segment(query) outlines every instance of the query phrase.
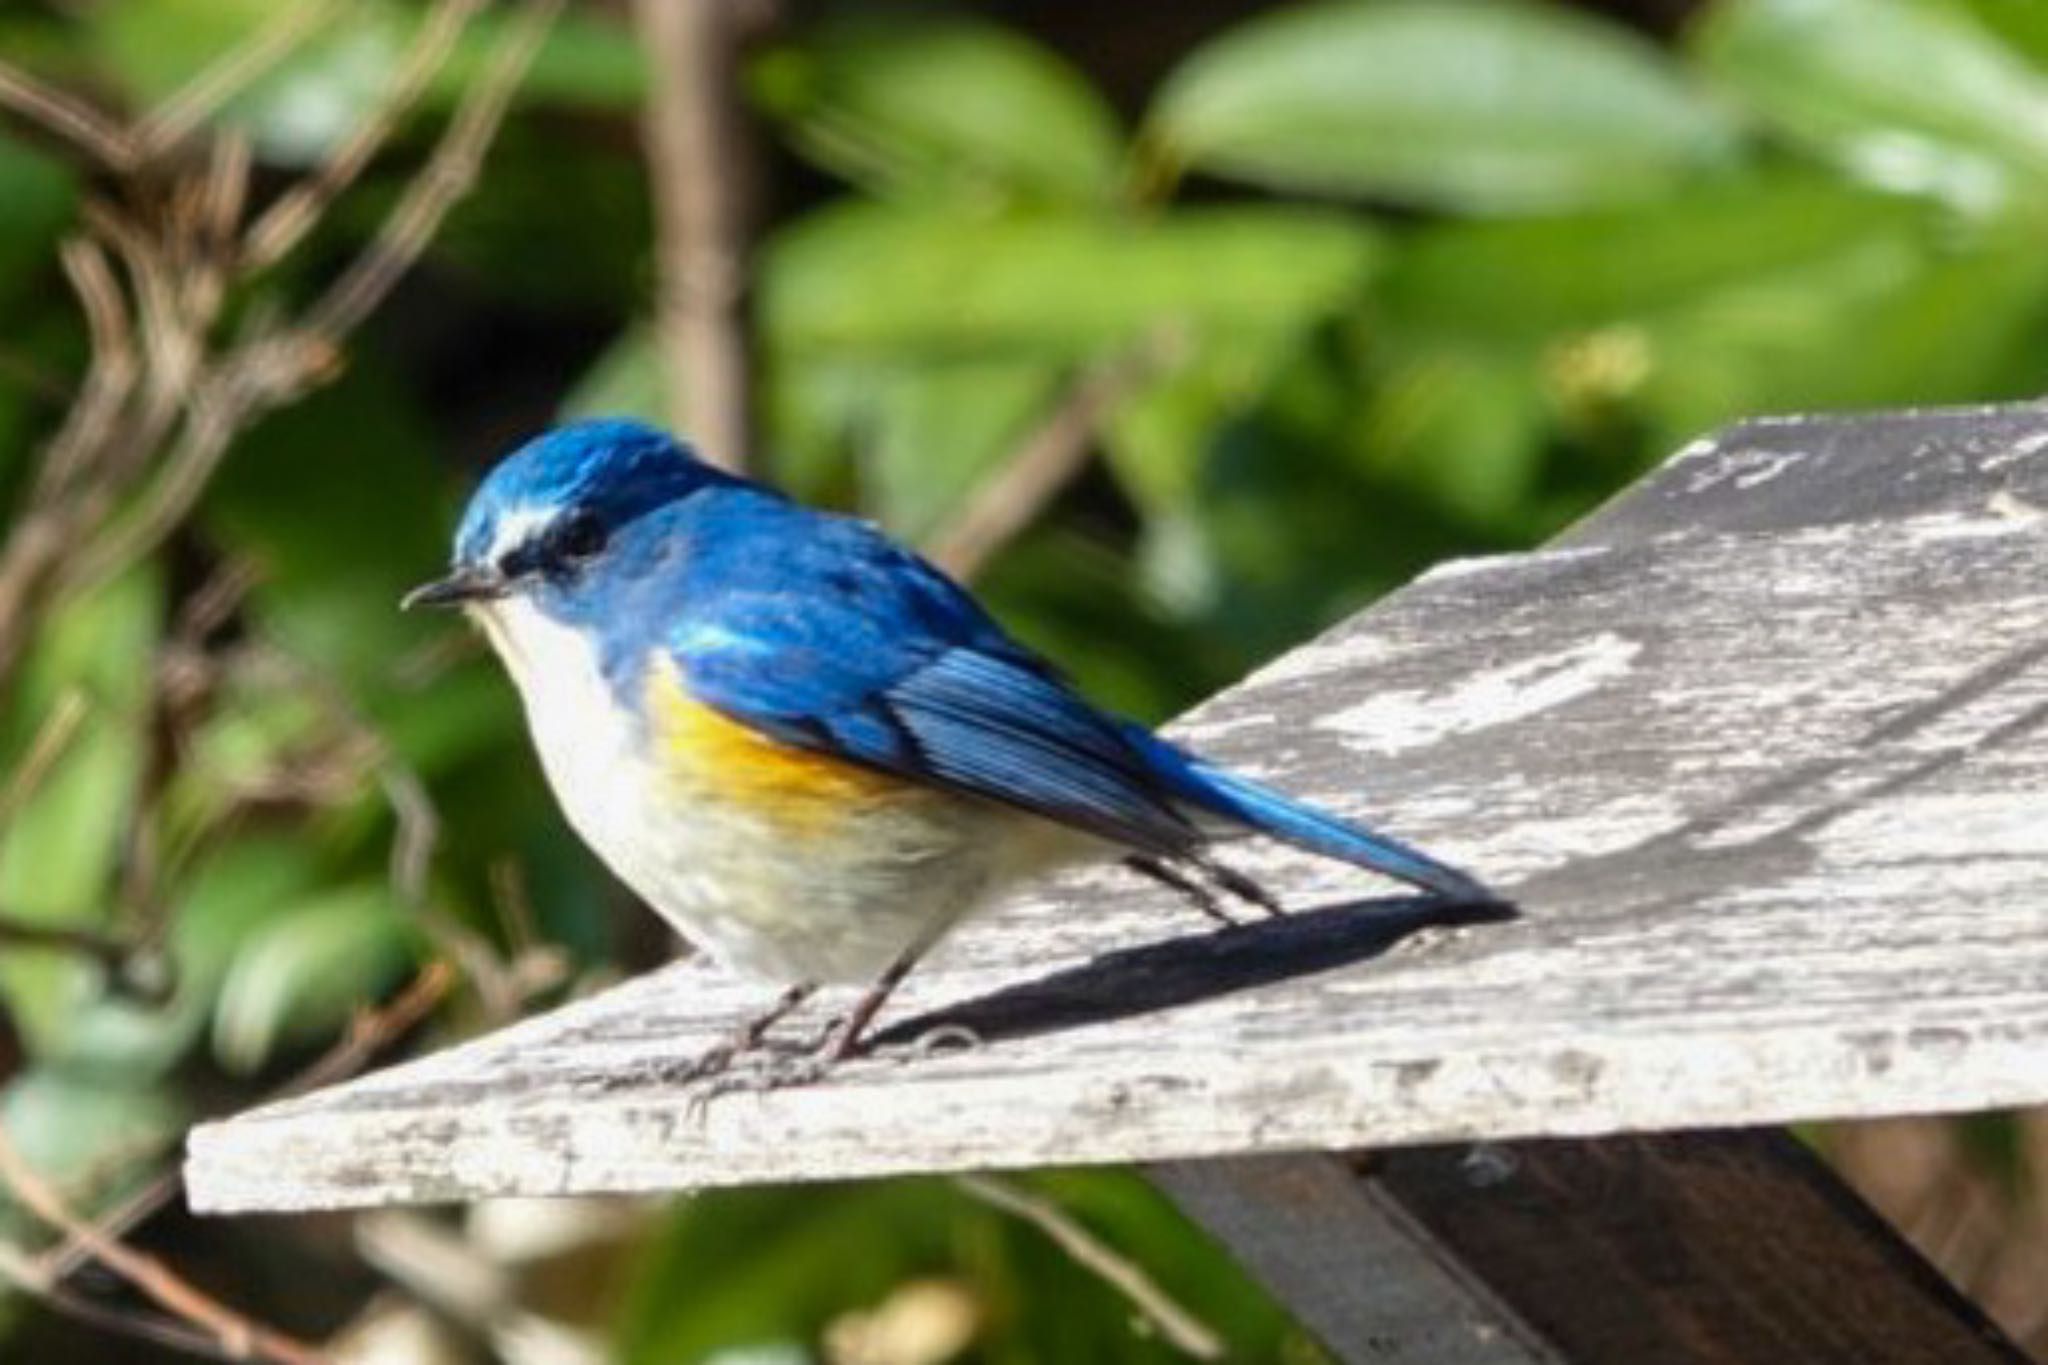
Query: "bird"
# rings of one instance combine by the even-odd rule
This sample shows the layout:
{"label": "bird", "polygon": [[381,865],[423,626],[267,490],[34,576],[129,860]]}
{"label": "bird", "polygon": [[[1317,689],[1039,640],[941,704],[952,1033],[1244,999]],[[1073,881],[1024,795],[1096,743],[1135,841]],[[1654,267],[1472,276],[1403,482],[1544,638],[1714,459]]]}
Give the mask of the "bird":
{"label": "bird", "polygon": [[1257,834],[1393,878],[1448,902],[1491,900],[1480,881],[1411,847],[1232,772],[1088,701],[1053,664],[1012,637],[963,586],[865,520],[813,508],[700,458],[690,445],[649,424],[609,417],[562,424],[525,442],[488,471],[461,514],[447,574],[406,594],[402,607],[458,607],[479,625],[517,688],[542,769],[569,824],[623,882],[686,939],[728,968],[783,988],[775,1001],[705,1059],[707,1071],[761,1045],[775,1023],[822,986],[853,985],[863,992],[811,1049],[823,1066],[857,1055],[889,994],[942,935],[1008,887],[1069,863],[1114,857],[1215,909],[1209,885],[1277,910],[1258,884],[1215,858],[1217,839]]}

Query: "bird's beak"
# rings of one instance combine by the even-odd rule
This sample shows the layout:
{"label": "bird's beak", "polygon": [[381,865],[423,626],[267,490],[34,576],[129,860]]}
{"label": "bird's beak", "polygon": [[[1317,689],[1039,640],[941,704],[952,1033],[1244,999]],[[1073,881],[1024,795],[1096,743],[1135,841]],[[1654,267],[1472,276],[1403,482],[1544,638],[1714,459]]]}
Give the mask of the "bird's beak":
{"label": "bird's beak", "polygon": [[424,584],[408,592],[400,601],[400,610],[410,610],[417,607],[448,607],[497,598],[505,594],[507,583],[503,576],[493,569],[478,567],[457,568],[444,578]]}

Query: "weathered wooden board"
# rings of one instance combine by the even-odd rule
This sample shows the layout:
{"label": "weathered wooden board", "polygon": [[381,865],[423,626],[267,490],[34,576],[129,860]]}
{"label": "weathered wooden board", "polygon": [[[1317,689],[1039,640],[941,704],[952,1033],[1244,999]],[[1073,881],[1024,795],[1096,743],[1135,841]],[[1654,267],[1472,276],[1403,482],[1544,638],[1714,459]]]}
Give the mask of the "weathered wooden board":
{"label": "weathered wooden board", "polygon": [[[1520,921],[1429,928],[1411,900],[1371,901],[1359,875],[1279,851],[1246,847],[1235,859],[1306,910],[1287,921],[1213,932],[1167,896],[1108,872],[1057,883],[958,935],[896,1007],[905,1037],[944,1020],[971,1024],[988,1045],[907,1065],[865,1062],[814,1088],[720,1098],[701,1113],[662,1074],[758,1000],[760,992],[689,963],[419,1063],[194,1131],[189,1172],[195,1204],[212,1209],[280,1208],[1042,1164],[1762,1123],[1809,1117],[1978,1108],[2048,1100],[2048,529],[2015,491],[1990,499],[1980,478],[1970,500],[1900,519],[1757,524],[1449,566],[1200,710],[1179,732],[1199,747],[1344,810],[1372,815],[1486,876],[1519,903]],[[1659,480],[1719,480],[1733,502],[1823,453],[1745,464],[1722,447],[1683,454]]]}
{"label": "weathered wooden board", "polygon": [[[1225,1244],[1341,1358],[1383,1365],[1521,1365],[1533,1355],[1592,1365],[1776,1365],[1857,1365],[1880,1359],[1904,1365],[2012,1365],[2027,1358],[1800,1143],[1773,1128],[1400,1148],[1388,1153],[1341,1153],[1158,1163],[1154,1180]],[[1628,544],[1656,534],[1778,530],[1935,514],[2026,513],[2048,501],[2048,409],[2035,405],[1754,421],[1698,443],[1567,535],[1561,544]]]}

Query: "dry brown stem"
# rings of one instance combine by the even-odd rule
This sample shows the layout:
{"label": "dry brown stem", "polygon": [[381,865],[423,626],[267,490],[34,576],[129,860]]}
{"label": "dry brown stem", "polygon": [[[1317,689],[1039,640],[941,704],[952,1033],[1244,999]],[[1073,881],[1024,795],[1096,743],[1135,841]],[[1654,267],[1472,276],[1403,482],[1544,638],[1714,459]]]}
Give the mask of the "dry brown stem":
{"label": "dry brown stem", "polygon": [[328,1365],[330,1358],[313,1347],[256,1322],[195,1287],[159,1260],[104,1235],[96,1226],[73,1212],[54,1188],[22,1156],[4,1130],[0,1128],[0,1182],[23,1208],[45,1223],[81,1243],[95,1259],[139,1290],[167,1313],[210,1336],[227,1359],[274,1362],[278,1365]]}
{"label": "dry brown stem", "polygon": [[657,325],[672,424],[689,427],[702,454],[725,468],[743,472],[751,462],[750,363],[742,309],[746,280],[745,131],[737,89],[737,70],[745,12],[729,0],[635,0],[635,15],[650,62],[650,93],[644,119],[646,159],[654,186],[659,283]]}

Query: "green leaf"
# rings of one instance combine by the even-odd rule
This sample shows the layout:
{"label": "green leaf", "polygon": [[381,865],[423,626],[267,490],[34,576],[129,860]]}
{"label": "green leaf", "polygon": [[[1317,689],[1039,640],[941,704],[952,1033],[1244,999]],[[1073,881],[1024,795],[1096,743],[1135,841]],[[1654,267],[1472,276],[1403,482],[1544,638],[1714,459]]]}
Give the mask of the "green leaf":
{"label": "green leaf", "polygon": [[1385,4],[1341,0],[1264,15],[1216,39],[1189,58],[1162,90],[1149,130],[1170,161],[1284,190],[1356,195],[1468,212],[1495,213],[1573,207],[1653,196],[1734,155],[1736,136],[1722,111],[1695,94],[1657,49],[1614,25],[1564,8],[1498,0],[1407,0]]}
{"label": "green leaf", "polygon": [[1927,250],[1920,255],[1867,252],[1842,259],[1835,267],[1756,282],[1751,288],[1725,291],[1648,332],[1654,357],[1643,399],[1667,434],[1679,437],[1748,413],[1982,400],[2035,394],[2048,353],[2042,330],[2048,319],[2048,262],[2025,224],[2012,224],[1966,251]]}
{"label": "green leaf", "polygon": [[213,1020],[213,1051],[224,1069],[247,1073],[261,1067],[280,1046],[333,1036],[358,1007],[373,1000],[397,980],[412,957],[409,925],[382,884],[365,883],[334,890],[279,912],[246,940],[223,980]]}
{"label": "green leaf", "polygon": [[[266,158],[287,164],[306,166],[326,154],[384,99],[423,22],[424,8],[385,0],[352,0],[338,19],[321,26],[219,110],[219,121],[249,132]],[[85,20],[91,51],[138,105],[148,107],[168,97],[275,22],[280,8],[273,0],[134,0],[91,9]],[[557,19],[520,86],[519,99],[611,112],[636,108],[645,85],[643,63],[629,27],[614,19],[573,10]],[[447,62],[435,73],[424,103],[442,117],[483,76],[514,17],[488,8],[467,24]]]}
{"label": "green leaf", "polygon": [[[555,17],[545,40],[520,84],[520,100],[596,112],[629,112],[637,109],[645,97],[647,84],[646,62],[633,30],[623,15],[573,7]],[[488,7],[469,23],[448,62],[437,75],[432,94],[443,109],[450,109],[488,70],[509,26],[525,22],[512,8]]]}
{"label": "green leaf", "polygon": [[1060,369],[1040,361],[999,359],[903,367],[872,389],[872,427],[867,444],[869,478],[864,503],[897,535],[914,540],[924,538],[1024,441],[1040,415],[1048,410],[1061,390]]}
{"label": "green leaf", "polygon": [[154,1075],[176,1064],[200,1036],[212,1016],[222,978],[247,939],[274,916],[302,903],[317,873],[306,841],[267,837],[239,840],[209,856],[170,893],[169,946],[174,994],[161,1008],[111,994],[100,997],[72,1018],[61,1042],[61,1056],[101,1075],[114,1068]]}
{"label": "green leaf", "polygon": [[763,58],[751,72],[758,101],[788,126],[798,149],[825,167],[879,193],[924,197],[1090,202],[1107,198],[1117,182],[1121,152],[1113,113],[1080,74],[1053,52],[997,25],[959,16],[910,19],[865,19],[825,24]]}
{"label": "green leaf", "polygon": [[[345,22],[325,24],[225,105],[218,119],[251,134],[260,152],[274,161],[302,165],[316,161],[359,124],[381,97],[412,35],[415,20],[388,0],[362,0],[350,6]],[[119,77],[133,101],[148,107],[174,94],[202,72],[249,41],[276,18],[277,6],[268,0],[180,0],[174,3],[147,2],[96,7],[87,17],[89,39],[102,63]]]}
{"label": "green leaf", "polygon": [[1923,201],[1865,191],[1804,174],[1726,182],[1671,202],[1516,221],[1445,223],[1415,235],[1386,272],[1380,294],[1391,325],[1433,339],[1498,342],[1540,341],[1558,332],[1654,317],[1764,277],[1819,267],[1871,248],[1894,253],[1933,239],[1944,224]]}
{"label": "green leaf", "polygon": [[[67,747],[0,834],[0,907],[37,923],[103,925],[110,919],[113,876],[144,763],[144,724],[160,611],[160,589],[154,573],[138,570],[60,609],[50,618],[27,659],[5,732],[6,772],[15,773],[28,745],[63,698],[82,704],[84,719]],[[0,954],[0,980],[32,1051],[40,1055],[61,1041],[70,1009],[93,992],[93,969],[66,954]]]}
{"label": "green leaf", "polygon": [[1361,431],[1354,445],[1364,470],[1397,482],[1477,526],[1497,526],[1510,522],[1529,501],[1541,469],[1547,422],[1541,387],[1522,358],[1478,348],[1448,347],[1407,352],[1373,386]]}
{"label": "green leaf", "polygon": [[1211,436],[1260,400],[1278,374],[1300,357],[1302,347],[1299,327],[1219,329],[1183,351],[1153,381],[1134,391],[1116,406],[1106,430],[1110,466],[1133,501],[1151,517],[1168,517],[1185,510],[1185,501],[1196,491]]}
{"label": "green leaf", "polygon": [[1924,0],[1730,0],[1710,10],[1694,35],[1693,54],[1700,65],[1760,118],[1875,184],[1933,193],[1972,207],[1994,203],[2016,187],[2039,193],[2048,179],[2048,80],[1957,7]]}
{"label": "green leaf", "polygon": [[1299,324],[1332,313],[1357,296],[1375,259],[1375,237],[1363,224],[1339,215],[1279,207],[1190,210],[1141,224],[1061,216],[975,217],[869,204],[846,204],[811,215],[773,241],[765,263],[762,310],[771,342],[792,361],[809,351],[960,355],[1011,352],[1080,356],[1163,329],[1221,329]]}
{"label": "green leaf", "polygon": [[[108,1083],[94,1077],[39,1066],[14,1079],[0,1096],[0,1123],[26,1162],[63,1192],[68,1203],[90,1217],[133,1189],[138,1179],[153,1168],[184,1126],[188,1107],[163,1089]],[[0,1197],[9,1236],[19,1237],[31,1228],[45,1232],[43,1225]]]}

